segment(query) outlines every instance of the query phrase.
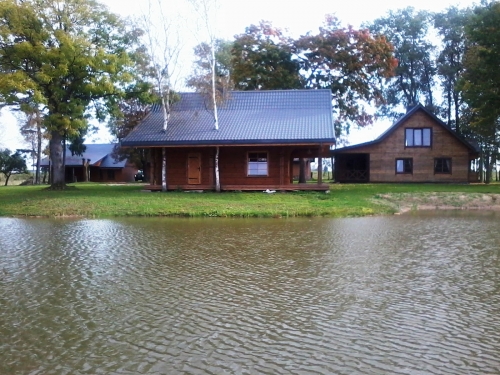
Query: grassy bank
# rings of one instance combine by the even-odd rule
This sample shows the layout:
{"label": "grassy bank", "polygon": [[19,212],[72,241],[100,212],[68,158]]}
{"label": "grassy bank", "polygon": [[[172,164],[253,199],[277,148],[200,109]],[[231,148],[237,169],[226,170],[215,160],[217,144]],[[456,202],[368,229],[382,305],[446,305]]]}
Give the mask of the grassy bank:
{"label": "grassy bank", "polygon": [[73,188],[63,191],[48,191],[45,186],[14,186],[0,187],[0,216],[65,217],[108,217],[133,216],[230,217],[306,217],[319,216],[342,217],[391,214],[409,209],[418,209],[418,205],[430,205],[463,208],[473,202],[496,203],[500,204],[500,185],[449,185],[427,184],[332,184],[330,193],[318,192],[296,192],[267,194],[260,192],[246,193],[236,192],[210,193],[191,193],[179,192],[157,193],[143,192],[141,184],[123,185],[111,185],[82,183],[72,184]]}

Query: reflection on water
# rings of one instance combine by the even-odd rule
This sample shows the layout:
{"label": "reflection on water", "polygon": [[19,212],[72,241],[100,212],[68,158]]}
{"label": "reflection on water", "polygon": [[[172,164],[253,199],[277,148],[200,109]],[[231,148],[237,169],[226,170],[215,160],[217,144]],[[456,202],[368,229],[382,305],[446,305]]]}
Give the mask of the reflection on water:
{"label": "reflection on water", "polygon": [[169,219],[83,220],[75,221],[0,219],[0,374],[397,374],[500,374],[500,244],[497,214],[461,213],[429,213],[406,216],[351,219],[277,220],[183,220]]}

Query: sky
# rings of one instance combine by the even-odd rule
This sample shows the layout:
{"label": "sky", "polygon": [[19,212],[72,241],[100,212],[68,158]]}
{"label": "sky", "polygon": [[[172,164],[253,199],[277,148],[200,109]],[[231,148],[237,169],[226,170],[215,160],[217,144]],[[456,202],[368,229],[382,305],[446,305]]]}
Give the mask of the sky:
{"label": "sky", "polygon": [[[271,21],[274,26],[287,30],[292,37],[297,37],[311,31],[315,33],[322,24],[326,14],[334,13],[339,19],[342,25],[351,25],[358,28],[362,24],[384,16],[391,10],[401,9],[410,6],[420,9],[437,12],[444,10],[450,6],[466,7],[472,5],[475,1],[465,0],[456,1],[450,0],[387,0],[383,1],[363,0],[314,0],[303,2],[288,0],[217,0],[218,8],[216,15],[216,35],[221,38],[232,39],[234,35],[243,33],[246,27],[252,24],[258,24],[260,20]],[[192,64],[192,48],[201,40],[193,26],[195,17],[193,9],[185,0],[161,0],[165,10],[176,9],[179,15],[175,17],[180,21],[183,40],[183,47],[179,65],[183,67],[183,71],[179,72],[180,77],[176,81],[176,85],[182,89],[182,83]],[[113,12],[125,17],[132,17],[146,13],[147,0],[100,0]],[[23,147],[19,136],[13,119],[2,110],[0,118],[0,147],[8,147],[12,149]],[[355,130],[351,132],[350,140],[351,144],[372,140],[386,129],[391,124],[385,123],[380,123],[359,131]],[[112,140],[103,125],[101,131],[90,141],[107,142]]]}

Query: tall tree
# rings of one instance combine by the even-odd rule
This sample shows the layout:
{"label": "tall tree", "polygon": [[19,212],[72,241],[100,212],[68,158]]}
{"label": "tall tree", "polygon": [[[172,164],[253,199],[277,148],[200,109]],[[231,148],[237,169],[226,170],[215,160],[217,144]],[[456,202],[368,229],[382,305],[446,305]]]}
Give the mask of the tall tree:
{"label": "tall tree", "polygon": [[392,76],[397,63],[393,55],[393,49],[383,36],[372,36],[368,30],[357,30],[351,27],[341,27],[340,23],[337,18],[331,15],[327,15],[324,26],[319,29],[319,33],[315,35],[308,34],[298,39],[295,43],[295,51],[300,62],[301,70],[305,77],[306,88],[329,88],[332,92],[334,108],[336,113],[335,120],[336,134],[338,138],[349,131],[349,125],[352,121],[361,126],[368,124],[373,121],[366,108],[368,104],[380,105],[383,101],[382,88],[386,79]]}
{"label": "tall tree", "polygon": [[465,27],[470,15],[470,10],[466,9],[460,9],[454,6],[449,8],[445,11],[434,15],[434,25],[441,39],[442,45],[441,50],[437,59],[437,74],[441,81],[441,85],[445,102],[445,117],[448,125],[456,130],[457,134],[461,132],[460,109],[463,102],[462,93],[458,86],[458,82],[464,69],[463,61],[467,47],[467,39],[465,33]]}
{"label": "tall tree", "polygon": [[139,35],[137,31],[128,29],[123,21],[108,11],[106,7],[94,0],[26,0],[22,1],[10,0],[0,0],[0,89],[1,101],[11,104],[17,104],[20,98],[30,97],[35,104],[43,105],[43,126],[50,136],[50,156],[53,168],[52,181],[52,189],[65,188],[65,179],[63,159],[63,140],[68,136],[73,136],[82,128],[86,128],[88,111],[91,106],[98,118],[103,118],[108,111],[112,111],[118,98],[123,92],[126,85],[134,79],[131,47],[135,46]]}
{"label": "tall tree", "polygon": [[6,178],[5,182],[5,186],[7,186],[9,179],[13,173],[25,173],[27,170],[26,166],[26,162],[19,152],[13,153],[7,149],[3,149],[5,150],[0,150],[0,171]]}
{"label": "tall tree", "polygon": [[433,112],[436,110],[433,89],[433,85],[436,69],[432,54],[435,48],[429,39],[428,34],[430,23],[430,13],[423,11],[416,11],[412,6],[404,9],[389,12],[387,16],[376,20],[368,26],[371,31],[378,35],[384,35],[394,47],[394,54],[398,61],[398,66],[395,71],[395,76],[384,90],[387,104],[382,107],[381,113],[393,117],[398,115],[394,108],[401,105],[406,107],[414,105],[420,102]]}
{"label": "tall tree", "polygon": [[303,88],[304,84],[300,72],[300,65],[293,55],[293,40],[285,34],[283,30],[272,26],[269,21],[262,21],[257,25],[252,25],[246,28],[245,33],[235,36],[232,53],[233,79],[236,90],[260,90],[293,89]]}
{"label": "tall tree", "polygon": [[492,166],[499,148],[500,119],[500,71],[499,67],[500,55],[500,2],[495,1],[490,3],[481,5],[476,7],[466,28],[466,32],[470,45],[465,58],[465,70],[460,85],[465,100],[471,109],[472,115],[471,127],[481,136],[484,141],[483,145],[484,163],[486,167],[486,182],[488,182]]}

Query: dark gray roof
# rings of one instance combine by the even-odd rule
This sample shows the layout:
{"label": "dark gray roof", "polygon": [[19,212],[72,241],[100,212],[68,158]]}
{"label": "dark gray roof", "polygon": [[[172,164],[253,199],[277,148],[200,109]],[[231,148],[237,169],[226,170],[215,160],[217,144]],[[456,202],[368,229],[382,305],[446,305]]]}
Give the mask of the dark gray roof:
{"label": "dark gray roof", "polygon": [[334,143],[334,131],[332,113],[331,94],[330,90],[276,90],[272,91],[234,91],[229,93],[227,99],[218,106],[219,130],[215,130],[213,113],[210,106],[210,100],[199,93],[181,93],[179,101],[172,106],[167,131],[163,131],[163,115],[160,107],[156,106],[141,124],[140,124],[122,141],[122,145],[135,147],[146,146],[206,145],[251,144],[266,144],[277,143],[282,144],[305,143]]}
{"label": "dark gray roof", "polygon": [[[83,154],[83,156],[72,155],[68,147],[67,146],[66,153],[66,166],[82,166],[82,158],[90,159],[90,165],[94,165],[101,161],[100,166],[102,168],[121,168],[125,167],[126,161],[116,161],[111,155],[113,151],[114,144],[85,144],[86,150]],[[44,158],[41,162],[41,166],[49,166],[48,158]]]}
{"label": "dark gray roof", "polygon": [[378,137],[375,140],[355,145],[339,148],[331,151],[333,154],[341,152],[345,150],[350,150],[367,146],[373,145],[381,142],[385,139],[391,134],[403,123],[415,113],[420,110],[424,112],[432,118],[436,123],[444,128],[449,132],[472,151],[479,152],[478,146],[477,147],[467,140],[459,135],[452,129],[446,124],[431,112],[426,109],[423,105],[419,103],[402,116],[391,126],[384,132]]}

